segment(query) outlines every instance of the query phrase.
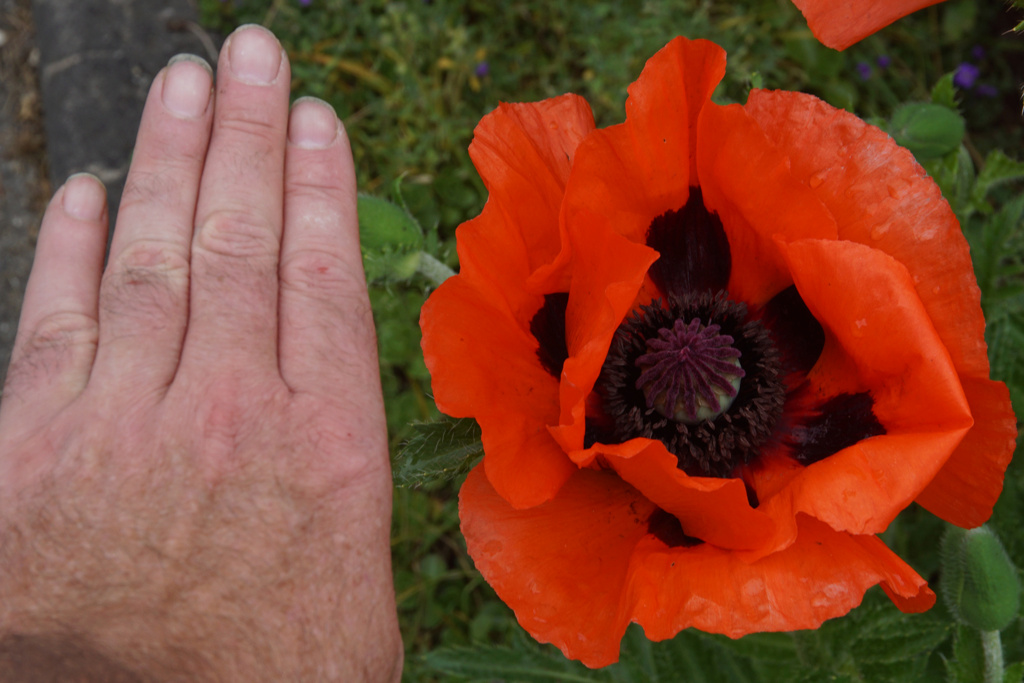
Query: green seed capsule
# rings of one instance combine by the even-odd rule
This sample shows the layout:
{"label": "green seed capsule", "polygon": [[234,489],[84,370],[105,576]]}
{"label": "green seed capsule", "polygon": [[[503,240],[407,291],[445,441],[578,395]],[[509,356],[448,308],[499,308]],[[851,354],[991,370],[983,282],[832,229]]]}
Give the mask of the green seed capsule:
{"label": "green seed capsule", "polygon": [[983,631],[998,631],[1007,627],[1017,615],[1020,607],[1020,585],[1016,569],[994,532],[986,526],[969,530],[950,526],[942,541],[942,570],[941,591],[949,609],[962,623]]}

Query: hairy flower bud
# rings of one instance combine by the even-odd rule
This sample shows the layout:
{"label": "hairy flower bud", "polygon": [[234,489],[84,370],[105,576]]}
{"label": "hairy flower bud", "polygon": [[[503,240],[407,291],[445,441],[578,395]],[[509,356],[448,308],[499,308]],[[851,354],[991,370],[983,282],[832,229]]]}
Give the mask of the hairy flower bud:
{"label": "hairy flower bud", "polygon": [[942,574],[941,589],[949,609],[962,623],[983,631],[997,631],[1006,628],[1018,614],[1020,603],[1020,587],[1016,569],[995,533],[985,525],[975,529],[966,530],[958,527],[950,527],[944,537],[942,544]]}

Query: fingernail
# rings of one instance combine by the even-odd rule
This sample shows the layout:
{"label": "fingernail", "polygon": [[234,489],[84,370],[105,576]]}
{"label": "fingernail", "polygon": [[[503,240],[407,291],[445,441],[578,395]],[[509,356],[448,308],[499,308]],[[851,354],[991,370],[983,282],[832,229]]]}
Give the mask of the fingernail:
{"label": "fingernail", "polygon": [[313,97],[307,96],[298,99],[293,105],[289,120],[288,138],[292,144],[301,148],[314,149],[323,149],[333,143],[337,136],[338,126],[338,120],[334,110],[326,101]]}
{"label": "fingernail", "polygon": [[206,61],[196,55],[180,54],[170,59],[164,79],[162,98],[165,107],[173,113],[186,118],[200,117],[206,110],[209,104],[212,85],[212,70]]}
{"label": "fingernail", "polygon": [[256,25],[245,25],[237,29],[229,38],[229,61],[231,70],[237,79],[253,84],[264,85],[271,83],[278,75],[281,65],[281,47],[272,33],[263,27]]}
{"label": "fingernail", "polygon": [[95,176],[88,173],[77,173],[69,177],[64,186],[62,201],[62,207],[65,213],[79,220],[95,221],[100,219],[106,204],[106,193],[103,183]]}

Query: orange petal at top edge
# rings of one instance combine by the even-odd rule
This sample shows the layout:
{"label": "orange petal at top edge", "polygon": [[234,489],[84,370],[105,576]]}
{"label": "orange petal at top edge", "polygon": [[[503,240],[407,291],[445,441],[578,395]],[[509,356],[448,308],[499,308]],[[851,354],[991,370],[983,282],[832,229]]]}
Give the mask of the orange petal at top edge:
{"label": "orange petal at top edge", "polygon": [[812,32],[818,40],[828,47],[838,50],[843,50],[901,18],[916,11],[943,1],[936,0],[792,0],[805,17]]}

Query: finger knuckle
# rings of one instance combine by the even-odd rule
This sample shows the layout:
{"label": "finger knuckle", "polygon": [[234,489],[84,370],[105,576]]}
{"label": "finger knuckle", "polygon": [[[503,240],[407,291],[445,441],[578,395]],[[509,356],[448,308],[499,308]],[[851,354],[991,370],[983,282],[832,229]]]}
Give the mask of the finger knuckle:
{"label": "finger knuckle", "polygon": [[118,253],[105,274],[100,296],[101,309],[108,313],[143,315],[148,316],[165,315],[178,311],[185,303],[189,277],[189,260],[185,250],[170,243],[153,240],[140,240],[127,246]]}
{"label": "finger knuckle", "polygon": [[353,264],[343,256],[321,249],[304,249],[288,253],[282,260],[280,267],[281,288],[312,295],[334,298],[348,293],[365,298],[366,286],[361,264]]}
{"label": "finger knuckle", "polygon": [[92,357],[98,342],[98,325],[96,319],[87,314],[69,311],[58,311],[45,316],[23,335],[18,343],[6,379],[6,393],[21,385],[32,386],[38,382],[40,377],[60,372]]}
{"label": "finger knuckle", "polygon": [[276,232],[270,222],[250,212],[239,210],[220,210],[208,215],[197,230],[195,242],[195,251],[202,256],[250,259],[263,259],[269,256],[276,258],[279,247]]}
{"label": "finger knuckle", "polygon": [[94,346],[97,340],[98,322],[90,315],[78,312],[60,311],[49,314],[41,319],[27,336],[23,346],[24,350],[31,352],[38,351],[60,350],[82,346]]}

